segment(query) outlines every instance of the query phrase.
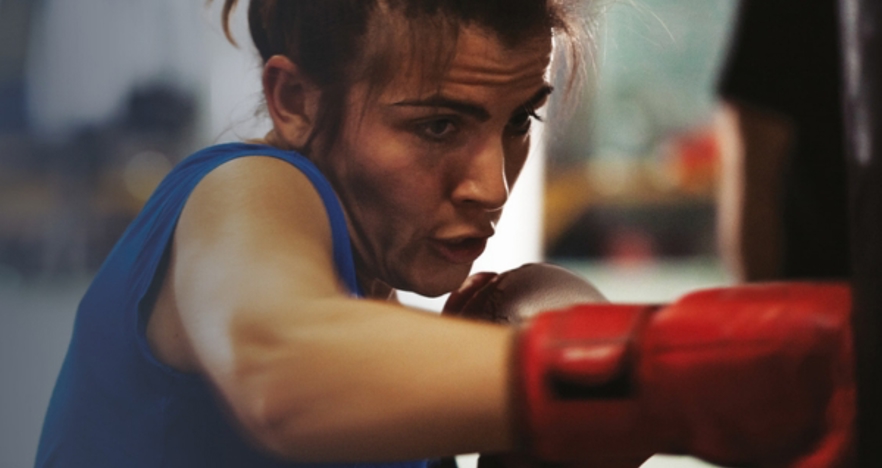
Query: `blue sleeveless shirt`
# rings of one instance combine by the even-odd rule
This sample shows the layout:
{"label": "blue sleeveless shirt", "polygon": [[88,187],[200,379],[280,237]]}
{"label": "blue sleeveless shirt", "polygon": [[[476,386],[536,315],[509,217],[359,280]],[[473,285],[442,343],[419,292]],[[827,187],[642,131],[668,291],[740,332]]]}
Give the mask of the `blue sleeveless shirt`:
{"label": "blue sleeveless shirt", "polygon": [[[44,423],[36,460],[36,467],[113,468],[278,467],[302,467],[306,465],[281,461],[257,450],[243,438],[216,397],[210,383],[198,375],[179,372],[158,361],[149,349],[145,334],[148,316],[159,282],[155,280],[162,272],[177,221],[189,195],[203,177],[218,166],[235,158],[255,155],[275,157],[293,165],[307,176],[323,200],[332,228],[334,261],[341,280],[354,296],[361,296],[357,283],[347,228],[341,207],[329,183],[312,163],[299,154],[261,145],[231,143],[207,148],[190,156],[172,170],[159,186],[111,252],[80,303],[75,321],[72,339],[52,396]],[[319,466],[426,468],[426,461],[382,464],[324,464]]]}

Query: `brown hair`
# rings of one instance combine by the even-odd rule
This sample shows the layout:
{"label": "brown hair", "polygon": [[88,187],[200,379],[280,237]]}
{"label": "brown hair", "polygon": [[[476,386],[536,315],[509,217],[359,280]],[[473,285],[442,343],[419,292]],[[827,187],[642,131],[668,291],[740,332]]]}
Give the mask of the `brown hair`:
{"label": "brown hair", "polygon": [[[384,24],[393,15],[375,14],[378,10],[387,10],[406,20],[406,44],[418,44],[423,53],[411,52],[420,62],[416,64],[426,75],[443,69],[451,58],[460,25],[478,25],[496,34],[506,46],[512,47],[542,31],[552,31],[568,67],[568,76],[565,88],[566,93],[579,88],[587,31],[578,13],[579,0],[249,0],[248,19],[252,40],[264,62],[274,55],[286,55],[323,89],[323,98],[317,128],[331,138],[336,136],[343,116],[347,90],[352,84],[364,78],[375,93],[391,80],[395,62],[388,45],[402,42],[389,35],[397,29]],[[229,29],[230,16],[239,0],[225,0],[222,15],[224,30],[230,41],[235,44]],[[431,53],[425,53],[427,47],[434,47]]]}

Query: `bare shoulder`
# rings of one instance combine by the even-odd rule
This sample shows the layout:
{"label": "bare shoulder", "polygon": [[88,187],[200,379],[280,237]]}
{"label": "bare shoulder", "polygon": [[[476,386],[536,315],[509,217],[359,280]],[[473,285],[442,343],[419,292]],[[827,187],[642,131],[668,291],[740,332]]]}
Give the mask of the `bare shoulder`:
{"label": "bare shoulder", "polygon": [[[287,277],[301,279],[301,284],[315,278],[336,281],[332,259],[333,251],[330,223],[321,197],[307,177],[297,168],[282,160],[270,157],[255,156],[236,159],[221,166],[207,176],[194,190],[184,209],[175,234],[174,246],[181,273],[195,267],[193,275],[198,277],[201,268],[225,271],[234,267],[248,267],[253,278],[269,280],[265,275],[278,274],[281,268]],[[313,283],[306,290],[313,291]]]}
{"label": "bare shoulder", "polygon": [[204,326],[220,326],[245,310],[272,308],[279,304],[293,304],[308,298],[342,295],[334,264],[330,224],[321,198],[309,179],[297,168],[285,161],[273,157],[254,156],[235,159],[222,165],[207,175],[195,188],[185,205],[174,234],[168,267],[148,324],[148,340],[159,360],[182,370],[196,370],[199,366],[197,335]]}
{"label": "bare shoulder", "polygon": [[[186,235],[204,230],[197,227],[206,223],[236,223],[242,221],[252,221],[251,227],[258,229],[268,224],[281,224],[293,222],[292,228],[316,230],[330,238],[330,233],[325,210],[317,191],[307,177],[297,168],[283,160],[266,156],[254,156],[235,159],[222,165],[207,175],[196,187],[186,205],[181,221]],[[195,224],[197,229],[188,229]]]}

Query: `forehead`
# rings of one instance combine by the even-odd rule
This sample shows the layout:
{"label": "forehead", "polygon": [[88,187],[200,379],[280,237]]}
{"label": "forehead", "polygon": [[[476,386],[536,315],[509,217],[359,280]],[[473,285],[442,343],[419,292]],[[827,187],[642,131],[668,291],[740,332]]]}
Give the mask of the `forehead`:
{"label": "forehead", "polygon": [[463,29],[458,39],[455,54],[444,79],[455,81],[474,79],[494,83],[534,84],[537,79],[544,81],[550,61],[552,46],[551,34],[544,36],[535,35],[512,47],[507,47],[492,33],[474,27]]}
{"label": "forehead", "polygon": [[530,92],[547,85],[549,68],[552,52],[552,39],[550,30],[547,34],[534,34],[512,46],[505,45],[496,34],[476,26],[464,26],[459,29],[455,42],[446,54],[438,54],[438,47],[411,45],[396,53],[398,63],[382,93],[388,97],[399,96],[406,94],[432,94],[465,87],[496,88],[510,93],[519,90]]}

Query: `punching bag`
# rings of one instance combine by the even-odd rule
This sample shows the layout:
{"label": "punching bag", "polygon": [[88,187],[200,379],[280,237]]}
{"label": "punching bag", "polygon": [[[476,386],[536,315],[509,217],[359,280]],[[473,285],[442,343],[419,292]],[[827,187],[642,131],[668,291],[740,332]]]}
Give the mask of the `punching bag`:
{"label": "punching bag", "polygon": [[882,360],[882,269],[882,3],[878,0],[839,0],[842,41],[846,151],[849,167],[849,190],[854,306],[852,320],[855,342],[858,391],[857,427],[858,431],[857,450],[860,467],[882,467]]}

